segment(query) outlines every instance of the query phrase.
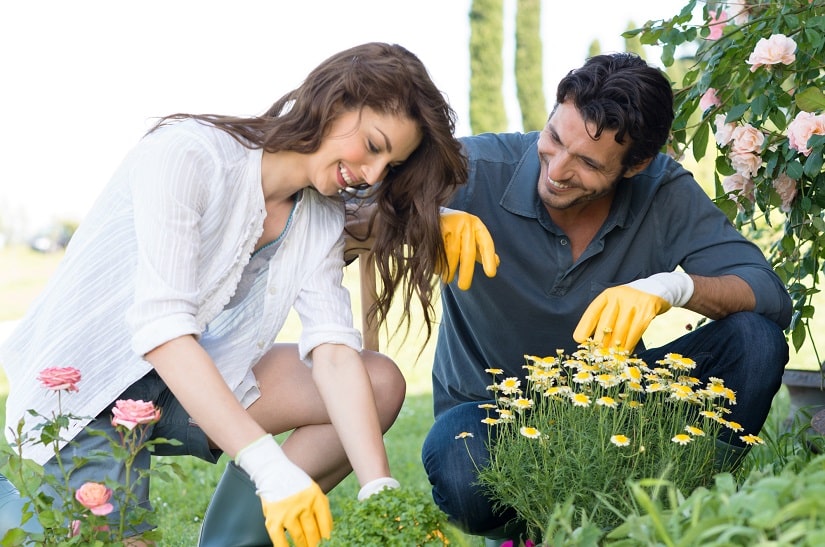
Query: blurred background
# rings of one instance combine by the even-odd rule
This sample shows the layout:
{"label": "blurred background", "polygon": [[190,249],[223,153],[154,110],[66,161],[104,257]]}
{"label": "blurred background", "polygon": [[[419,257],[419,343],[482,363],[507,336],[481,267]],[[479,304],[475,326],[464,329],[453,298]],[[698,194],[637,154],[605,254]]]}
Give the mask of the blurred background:
{"label": "blurred background", "polygon": [[[121,160],[157,117],[176,112],[259,115],[284,92],[296,87],[310,70],[332,53],[368,40],[399,43],[419,56],[458,114],[458,135],[470,134],[470,0],[344,0],[241,0],[231,3],[219,0],[148,0],[137,2],[34,0],[26,2],[4,2],[0,8],[0,80],[0,103],[5,107],[0,139],[0,245],[25,242],[43,250],[53,250],[78,223]],[[569,70],[581,64],[594,46],[604,52],[626,49],[621,33],[648,20],[671,17],[680,11],[684,0],[637,0],[619,3],[608,0],[580,0],[576,2],[544,1],[540,3],[540,76],[546,100],[551,105],[556,82]],[[503,41],[499,58],[503,65],[501,91],[507,118],[503,129],[520,130],[522,126],[514,80],[516,0],[503,0]],[[660,55],[652,49],[646,57],[655,64]],[[491,2],[476,1],[478,11]]]}

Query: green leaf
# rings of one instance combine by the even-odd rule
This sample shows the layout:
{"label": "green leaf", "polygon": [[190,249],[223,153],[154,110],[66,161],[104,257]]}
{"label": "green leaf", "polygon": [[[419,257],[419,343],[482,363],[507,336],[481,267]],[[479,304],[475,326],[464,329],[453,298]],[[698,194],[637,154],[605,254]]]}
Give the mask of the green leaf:
{"label": "green leaf", "polygon": [[709,138],[709,123],[702,123],[694,134],[692,146],[694,158],[698,162],[703,158],[706,152]]}
{"label": "green leaf", "polygon": [[803,170],[804,174],[811,178],[815,178],[819,174],[822,169],[823,163],[823,156],[822,149],[818,150],[814,149],[805,162]]}
{"label": "green leaf", "polygon": [[800,322],[801,323],[797,323],[792,332],[792,340],[794,348],[798,351],[804,343],[806,336],[806,331],[804,323]]}
{"label": "green leaf", "polygon": [[825,93],[816,87],[811,86],[795,95],[795,102],[800,109],[807,112],[816,112],[825,109]]}
{"label": "green leaf", "polygon": [[730,109],[726,117],[725,122],[729,123],[740,120],[744,114],[748,109],[750,105],[747,103],[742,103],[734,106]]}
{"label": "green leaf", "polygon": [[803,165],[796,159],[786,164],[786,173],[789,177],[793,179],[798,180],[802,177],[803,173]]}

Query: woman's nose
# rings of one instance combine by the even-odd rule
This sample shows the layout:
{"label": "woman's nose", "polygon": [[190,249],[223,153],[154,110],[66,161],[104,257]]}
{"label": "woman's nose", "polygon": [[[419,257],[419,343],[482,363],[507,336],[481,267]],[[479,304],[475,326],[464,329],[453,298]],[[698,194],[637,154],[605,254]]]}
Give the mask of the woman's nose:
{"label": "woman's nose", "polygon": [[363,178],[366,183],[371,186],[381,181],[385,177],[388,170],[388,165],[382,161],[377,161],[363,165],[362,170]]}

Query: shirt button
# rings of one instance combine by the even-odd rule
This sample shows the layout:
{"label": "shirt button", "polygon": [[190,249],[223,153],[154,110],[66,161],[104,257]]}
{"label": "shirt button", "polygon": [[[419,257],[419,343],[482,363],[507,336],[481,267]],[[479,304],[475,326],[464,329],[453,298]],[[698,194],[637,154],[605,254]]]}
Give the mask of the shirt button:
{"label": "shirt button", "polygon": [[276,287],[275,286],[271,286],[269,289],[269,293],[274,295],[277,291]]}
{"label": "shirt button", "polygon": [[259,341],[257,344],[259,348],[259,349],[263,349],[265,345],[265,342],[263,341]]}
{"label": "shirt button", "polygon": [[568,244],[568,240],[563,238],[561,240],[560,238],[560,243],[562,246],[566,246]]}

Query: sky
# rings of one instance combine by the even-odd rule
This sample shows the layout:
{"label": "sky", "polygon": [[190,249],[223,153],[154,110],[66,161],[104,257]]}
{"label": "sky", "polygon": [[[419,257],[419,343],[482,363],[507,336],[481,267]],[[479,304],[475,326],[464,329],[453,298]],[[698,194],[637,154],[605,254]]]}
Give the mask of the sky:
{"label": "sky", "polygon": [[[81,220],[123,157],[158,117],[176,112],[258,115],[283,94],[299,85],[308,72],[331,54],[366,41],[382,41],[402,44],[421,59],[458,114],[457,136],[469,134],[469,0],[130,0],[28,0],[24,2],[3,2],[0,11],[0,102],[4,110],[0,142],[0,222],[20,237],[55,220]],[[545,92],[550,98],[560,77],[584,61],[591,41],[598,39],[604,52],[623,49],[622,33],[630,21],[640,26],[647,20],[671,17],[678,13],[687,0],[576,0],[543,0],[541,25]],[[505,0],[505,74],[511,75],[514,0]],[[511,130],[521,129],[512,76],[504,80]],[[647,57],[653,62],[659,55],[653,50]]]}

